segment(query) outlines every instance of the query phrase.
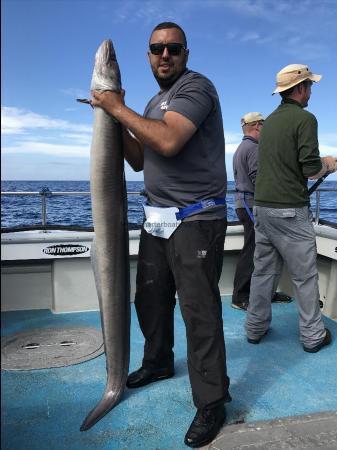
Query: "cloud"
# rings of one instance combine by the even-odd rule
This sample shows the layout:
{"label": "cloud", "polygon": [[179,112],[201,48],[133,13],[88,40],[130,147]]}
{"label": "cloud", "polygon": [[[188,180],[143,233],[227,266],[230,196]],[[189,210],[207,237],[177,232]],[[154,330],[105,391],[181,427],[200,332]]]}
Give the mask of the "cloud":
{"label": "cloud", "polygon": [[264,7],[264,1],[259,0],[255,1],[249,0],[227,0],[223,5],[227,8],[231,9],[235,11],[241,15],[245,15],[261,17],[267,17],[270,15],[270,11],[274,9],[274,2],[269,2],[269,6],[267,10]]}
{"label": "cloud", "polygon": [[[90,147],[92,130],[92,126],[81,124],[74,124],[67,121],[53,118],[14,107],[2,107],[2,133],[7,136],[7,141],[2,149],[3,154],[13,155],[16,154],[56,156],[62,158],[89,158],[90,154]],[[337,143],[337,133],[326,133],[319,136],[320,150],[322,156],[331,154],[336,156],[337,152],[336,141]],[[242,134],[225,129],[226,154],[229,156],[234,154],[242,139]]]}
{"label": "cloud", "polygon": [[319,147],[321,156],[328,156],[328,155],[337,157],[337,146],[325,145],[324,143],[320,143]]}
{"label": "cloud", "polygon": [[334,145],[336,148],[337,142],[337,133],[324,133],[320,135],[320,142],[324,143],[328,145]]}
{"label": "cloud", "polygon": [[[297,23],[300,16],[302,21],[308,20],[315,21],[319,17],[331,18],[331,16],[335,16],[337,12],[334,2],[330,2],[324,1],[318,2],[314,0],[303,0],[299,1],[291,0],[281,0],[277,1],[265,0],[228,0],[221,2],[213,2],[214,6],[220,7],[232,10],[242,16],[254,17],[272,22],[280,23],[282,20],[296,18]],[[301,26],[301,31],[304,29]]]}
{"label": "cloud", "polygon": [[227,141],[225,145],[225,150],[226,154],[234,154],[239,145],[241,141],[240,139],[237,143],[233,143],[227,144]]}
{"label": "cloud", "polygon": [[330,155],[337,156],[337,133],[326,133],[319,135],[319,145],[320,153],[323,157],[324,156]]}
{"label": "cloud", "polygon": [[60,89],[60,92],[67,96],[74,98],[74,99],[79,98],[85,98],[89,95],[89,91],[81,90],[83,89],[73,88],[67,88],[65,89]]}
{"label": "cloud", "polygon": [[28,154],[40,154],[58,156],[62,157],[66,157],[88,158],[90,151],[90,145],[78,145],[54,144],[46,142],[38,141],[23,141],[16,145],[4,147],[2,149],[2,154]]}
{"label": "cloud", "polygon": [[258,42],[262,42],[265,40],[264,39],[261,35],[261,34],[255,31],[249,31],[242,33],[243,32],[235,29],[231,29],[231,30],[226,31],[225,36],[226,39],[231,41],[244,42],[242,43],[255,41]]}
{"label": "cloud", "polygon": [[[233,14],[235,19],[226,28],[224,38],[241,43],[253,43],[270,47],[289,56],[304,59],[308,61],[327,58],[332,54],[331,42],[336,35],[337,5],[335,1],[325,1],[319,2],[312,0],[303,0],[299,1],[291,0],[272,1],[268,0],[228,0],[211,3],[219,9],[219,13],[225,10]],[[242,23],[240,30],[232,28],[232,23],[238,23]],[[299,29],[299,16],[301,20],[301,24]],[[320,28],[323,23],[325,28]],[[317,34],[317,29],[321,30]]]}
{"label": "cloud", "polygon": [[[319,134],[318,138],[319,142],[319,148],[321,156],[333,155],[337,155],[337,144],[336,146],[337,138],[337,133],[322,133],[324,134]],[[234,133],[229,131],[225,131],[225,148],[226,154],[234,154],[242,139],[242,135],[238,133]]]}
{"label": "cloud", "polygon": [[91,143],[91,132],[90,134],[72,133],[64,133],[59,136],[68,141],[70,140],[75,141],[78,143],[80,143],[86,145],[90,145]]}
{"label": "cloud", "polygon": [[116,2],[114,5],[114,13],[111,20],[115,23],[121,23],[125,22],[134,23],[139,23],[146,26],[153,23],[155,18],[156,23],[173,20],[178,23],[182,21],[182,19],[193,7],[192,2],[187,0],[180,2],[171,1],[169,4],[166,0],[150,0],[139,2],[139,0],[130,0],[126,2]]}
{"label": "cloud", "polygon": [[228,144],[236,144],[241,142],[242,138],[242,133],[237,133],[226,130],[225,130],[224,134],[225,136],[226,148]]}
{"label": "cloud", "polygon": [[88,158],[91,140],[92,126],[84,124],[76,124],[63,120],[53,118],[30,111],[14,107],[7,107],[5,106],[1,108],[2,121],[1,126],[3,137],[2,154],[26,154],[53,155],[64,158],[74,157],[77,158]]}
{"label": "cloud", "polygon": [[324,38],[318,39],[313,39],[310,30],[303,31],[300,35],[293,36],[297,33],[296,26],[291,25],[291,23],[286,23],[282,29],[270,27],[260,32],[252,30],[242,33],[235,29],[227,30],[224,36],[227,40],[243,44],[251,44],[251,43],[262,46],[269,46],[273,48],[277,48],[277,51],[293,57],[299,58],[301,60],[311,61],[328,57],[330,52],[329,42],[325,41]]}
{"label": "cloud", "polygon": [[[228,40],[243,44],[253,44],[271,47],[271,49],[292,57],[297,57],[309,61],[326,58],[331,54],[331,36],[335,35],[335,25],[337,18],[337,3],[333,0],[324,0],[320,2],[313,0],[280,0],[276,1],[268,0],[187,0],[181,1],[173,0],[169,3],[165,0],[128,0],[128,1],[114,1],[114,13],[111,19],[114,23],[131,23],[146,27],[151,26],[162,21],[171,20],[178,23],[187,23],[196,14],[204,16],[206,20],[211,13],[223,18],[223,37]],[[216,32],[207,33],[207,26],[200,31],[204,39],[219,40]],[[324,29],[317,33],[317,29],[324,23]],[[237,28],[232,28],[235,23]],[[108,13],[104,9],[104,14]]]}
{"label": "cloud", "polygon": [[78,124],[73,124],[64,120],[50,118],[46,116],[22,109],[14,107],[9,107],[3,106],[1,109],[1,130],[2,134],[16,135],[25,134],[38,129],[62,131],[67,130],[79,133],[91,133],[92,127],[88,125]]}
{"label": "cloud", "polygon": [[248,32],[243,34],[240,39],[241,42],[257,41],[260,40],[260,34],[254,31],[250,32]]}

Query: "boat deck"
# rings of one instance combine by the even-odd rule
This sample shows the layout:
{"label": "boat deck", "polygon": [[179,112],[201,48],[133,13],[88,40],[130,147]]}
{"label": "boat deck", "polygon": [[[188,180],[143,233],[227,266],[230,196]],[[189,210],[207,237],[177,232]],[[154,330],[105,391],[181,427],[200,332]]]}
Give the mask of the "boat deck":
{"label": "boat deck", "polygon": [[[105,359],[104,355],[80,364],[59,368],[25,371],[2,371],[2,449],[11,450],[53,450],[108,450],[112,449],[175,450],[185,449],[183,442],[185,433],[195,413],[187,372],[185,328],[178,308],[175,310],[175,377],[134,390],[126,389],[121,403],[87,432],[78,431],[83,419],[102,396],[106,380]],[[333,343],[316,354],[305,353],[298,339],[298,320],[296,304],[273,304],[273,321],[271,331],[258,346],[247,344],[243,327],[245,312],[230,308],[230,296],[223,299],[223,313],[228,365],[233,401],[227,405],[227,424],[217,438],[208,448],[223,450],[238,449],[267,449],[314,448],[337,449],[337,380],[336,376],[337,358],[337,323],[325,317],[326,326],[332,331]],[[48,310],[2,312],[2,335],[8,335],[35,328],[78,326],[100,328],[99,311],[77,313],[53,314]],[[143,340],[133,304],[132,307],[131,354],[130,371],[139,367],[142,358]],[[291,416],[297,416],[291,419],[283,419]]]}

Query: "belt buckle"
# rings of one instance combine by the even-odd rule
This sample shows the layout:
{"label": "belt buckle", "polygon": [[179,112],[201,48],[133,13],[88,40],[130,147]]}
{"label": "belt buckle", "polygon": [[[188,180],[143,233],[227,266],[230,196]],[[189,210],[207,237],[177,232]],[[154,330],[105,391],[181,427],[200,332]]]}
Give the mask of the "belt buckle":
{"label": "belt buckle", "polygon": [[209,200],[205,200],[201,201],[202,207],[203,208],[207,208],[215,206],[215,201],[212,199],[207,199]]}

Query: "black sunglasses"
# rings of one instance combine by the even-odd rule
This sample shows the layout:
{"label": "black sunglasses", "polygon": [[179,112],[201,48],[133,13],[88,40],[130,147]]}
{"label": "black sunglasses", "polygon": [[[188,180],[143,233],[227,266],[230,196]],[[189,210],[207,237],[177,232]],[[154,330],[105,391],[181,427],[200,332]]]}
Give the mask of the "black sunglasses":
{"label": "black sunglasses", "polygon": [[164,51],[166,47],[168,52],[170,56],[176,56],[180,55],[182,49],[186,49],[184,45],[180,43],[169,43],[165,44],[161,43],[154,43],[149,46],[151,53],[155,55],[162,55]]}

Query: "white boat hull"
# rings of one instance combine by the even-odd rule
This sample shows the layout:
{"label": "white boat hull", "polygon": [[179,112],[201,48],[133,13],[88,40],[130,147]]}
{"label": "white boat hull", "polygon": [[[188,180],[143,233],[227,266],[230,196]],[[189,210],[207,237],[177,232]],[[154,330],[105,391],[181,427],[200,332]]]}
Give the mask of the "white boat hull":
{"label": "white boat hull", "polygon": [[[98,310],[99,308],[90,259],[90,250],[94,232],[53,231],[25,231],[13,233],[2,234],[1,249],[2,262],[1,279],[2,310],[7,311],[37,309],[49,309],[56,313],[92,310]],[[323,225],[316,225],[320,295],[324,305],[323,313],[333,319],[337,320],[337,230]],[[238,254],[243,244],[243,229],[241,225],[228,227],[225,241],[223,270],[219,285],[221,295],[232,295],[233,281]],[[138,249],[139,243],[139,231],[130,231],[129,244],[130,258],[131,298],[132,302],[135,294],[135,285]],[[279,290],[292,295],[291,281],[285,269],[279,283]]]}

